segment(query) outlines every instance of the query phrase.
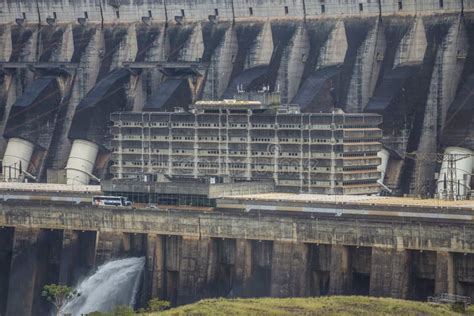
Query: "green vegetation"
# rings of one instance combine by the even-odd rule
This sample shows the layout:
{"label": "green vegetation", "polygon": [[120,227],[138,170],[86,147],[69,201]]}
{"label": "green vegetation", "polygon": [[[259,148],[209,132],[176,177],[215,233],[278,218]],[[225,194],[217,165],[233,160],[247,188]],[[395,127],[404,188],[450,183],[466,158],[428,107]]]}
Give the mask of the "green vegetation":
{"label": "green vegetation", "polygon": [[80,295],[77,291],[70,287],[64,285],[50,284],[49,285],[45,285],[42,292],[42,296],[46,298],[51,304],[53,304],[56,310],[56,314],[60,316],[60,311],[64,305],[68,300]]}
{"label": "green vegetation", "polygon": [[148,303],[148,309],[141,309],[136,312],[129,306],[122,305],[116,306],[110,313],[105,313],[97,311],[95,312],[89,313],[89,316],[130,316],[145,315],[149,315],[149,313],[156,312],[164,311],[170,307],[170,302],[158,299],[159,298],[152,298]]}
{"label": "green vegetation", "polygon": [[135,316],[137,315],[131,307],[123,305],[119,305],[114,308],[110,313],[104,313],[96,311],[88,314],[90,316]]}
{"label": "green vegetation", "polygon": [[[290,298],[278,299],[272,298],[250,299],[213,299],[203,300],[196,303],[179,307],[159,313],[154,313],[150,315],[168,316],[173,315],[296,315],[340,316],[349,315],[377,315],[386,316],[390,315],[417,316],[421,315],[425,316],[438,315],[462,315],[458,312],[454,311],[453,307],[449,305],[431,305],[427,303],[386,298],[381,298],[354,296],[334,296],[332,297],[308,298]],[[466,315],[474,315],[474,308],[468,308]]]}

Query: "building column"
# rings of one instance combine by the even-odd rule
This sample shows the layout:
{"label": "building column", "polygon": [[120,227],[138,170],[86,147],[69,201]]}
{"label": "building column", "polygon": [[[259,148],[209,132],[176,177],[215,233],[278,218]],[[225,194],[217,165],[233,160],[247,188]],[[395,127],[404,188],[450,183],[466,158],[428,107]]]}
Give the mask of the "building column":
{"label": "building column", "polygon": [[446,251],[438,251],[436,257],[436,264],[435,287],[435,294],[447,293],[451,294],[455,294],[455,279],[454,268],[453,255]]}
{"label": "building column", "polygon": [[9,285],[6,315],[31,315],[34,297],[35,280],[37,261],[37,244],[40,230],[34,228],[16,227],[14,232],[13,249]]}
{"label": "building column", "polygon": [[237,239],[236,242],[235,268],[235,281],[234,292],[236,296],[241,297],[239,296],[245,297],[245,293],[247,293],[247,288],[251,279],[252,275],[252,250],[251,241],[243,239]]}
{"label": "building column", "polygon": [[307,296],[309,292],[308,263],[308,247],[304,243],[300,243],[277,241],[273,241],[273,248],[271,274],[271,297],[286,297]]}
{"label": "building column", "polygon": [[410,284],[411,264],[407,250],[387,249],[388,248],[373,247],[371,257],[370,291],[370,296],[378,296],[399,298],[406,299],[409,295]]}
{"label": "building column", "polygon": [[333,244],[331,247],[330,281],[329,288],[329,295],[340,295],[349,294],[351,287],[352,277],[350,269],[349,255],[349,251],[348,247],[341,245],[337,245]]}
{"label": "building column", "polygon": [[210,262],[209,258],[212,257],[211,251],[214,248],[209,246],[211,242],[210,238],[200,238],[187,236],[183,236],[181,244],[181,257],[179,271],[178,296],[178,304],[180,305],[190,303],[206,296],[206,286],[208,282],[208,271]]}

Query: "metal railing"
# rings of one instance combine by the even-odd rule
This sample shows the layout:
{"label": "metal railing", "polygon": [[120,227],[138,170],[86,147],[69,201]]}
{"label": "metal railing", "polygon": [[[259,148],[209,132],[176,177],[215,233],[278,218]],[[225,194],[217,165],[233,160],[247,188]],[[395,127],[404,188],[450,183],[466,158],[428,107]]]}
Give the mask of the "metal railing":
{"label": "metal railing", "polygon": [[446,304],[458,303],[462,303],[465,305],[470,305],[471,303],[471,297],[467,296],[458,295],[445,293],[441,293],[434,296],[429,296],[428,298],[428,302],[433,303],[442,303]]}

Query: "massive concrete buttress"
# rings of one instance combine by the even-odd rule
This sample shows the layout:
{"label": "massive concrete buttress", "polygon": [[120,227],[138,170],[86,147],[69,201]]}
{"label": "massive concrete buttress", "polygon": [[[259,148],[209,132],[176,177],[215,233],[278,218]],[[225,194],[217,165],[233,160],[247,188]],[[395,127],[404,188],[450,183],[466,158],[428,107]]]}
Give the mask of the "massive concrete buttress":
{"label": "massive concrete buttress", "polygon": [[385,32],[383,24],[378,18],[372,27],[363,43],[359,48],[357,54],[348,93],[346,108],[346,112],[362,112],[373,93],[378,79],[379,73],[383,59],[383,55],[386,47]]}
{"label": "massive concrete buttress", "polygon": [[305,67],[305,64],[308,59],[308,55],[310,51],[310,44],[306,28],[305,26],[299,26],[294,33],[289,45],[285,48],[278,73],[277,81],[276,82],[281,94],[282,103],[290,102],[296,94],[299,88]]}
{"label": "massive concrete buttress", "polygon": [[180,50],[178,58],[179,61],[187,61],[191,62],[200,61],[203,55],[204,50],[203,37],[202,32],[203,32],[202,28],[201,23],[197,23],[193,28],[191,33],[188,39],[185,43],[182,49]]}
{"label": "massive concrete buttress", "polygon": [[417,17],[414,23],[410,29],[401,40],[396,52],[393,68],[404,64],[415,63],[421,63],[423,60],[427,46],[426,29],[425,31],[424,23],[422,17]]}
{"label": "massive concrete buttress", "polygon": [[237,35],[234,26],[230,26],[226,31],[224,37],[219,45],[218,45],[211,58],[209,70],[208,68],[206,81],[203,93],[203,99],[217,99],[222,96],[229,83],[232,72],[234,61],[238,51]]}
{"label": "massive concrete buttress", "polygon": [[12,53],[12,32],[10,23],[5,25],[0,26],[0,42],[2,43],[2,47],[0,47],[0,61],[9,61],[10,58]]}
{"label": "massive concrete buttress", "polygon": [[[431,153],[437,152],[439,142],[444,126],[448,109],[455,97],[461,77],[468,48],[468,42],[464,25],[464,19],[460,17],[456,17],[451,23],[449,30],[439,46],[432,74],[423,122],[419,144],[417,151],[421,158],[425,153],[427,157]],[[414,172],[414,187],[413,189],[416,194],[424,194],[431,191],[430,188],[434,180],[434,175],[436,171],[436,162],[431,159],[419,159],[416,164]]]}
{"label": "massive concrete buttress", "polygon": [[325,44],[321,48],[317,64],[317,69],[322,68],[327,66],[338,65],[342,64],[346,55],[348,46],[347,41],[347,37],[345,28],[343,20],[338,20],[333,29],[330,33],[328,38]]}
{"label": "massive concrete buttress", "polygon": [[244,69],[248,69],[257,66],[262,65],[266,65],[270,64],[271,59],[273,50],[274,49],[272,32],[271,23],[268,21],[263,24],[263,25],[248,53],[245,60]]}

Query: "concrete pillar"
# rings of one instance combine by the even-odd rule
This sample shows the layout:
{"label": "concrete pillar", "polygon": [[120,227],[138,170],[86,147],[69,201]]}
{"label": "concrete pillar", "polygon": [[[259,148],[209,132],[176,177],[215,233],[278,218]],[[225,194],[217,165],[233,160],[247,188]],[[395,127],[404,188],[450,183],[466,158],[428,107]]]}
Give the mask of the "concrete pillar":
{"label": "concrete pillar", "polygon": [[123,240],[122,233],[112,232],[97,232],[98,236],[97,237],[96,256],[95,261],[95,265],[98,266],[102,265],[105,262],[118,257],[122,251],[123,245]]}
{"label": "concrete pillar", "polygon": [[331,266],[330,275],[329,294],[334,295],[349,294],[351,288],[352,274],[351,276],[349,257],[349,251],[348,247],[341,245],[331,245]]}
{"label": "concrete pillar", "polygon": [[37,253],[35,273],[34,289],[32,311],[33,315],[47,315],[51,313],[52,305],[44,299],[41,295],[44,286],[48,284],[57,284],[59,280],[59,275],[62,244],[62,230],[55,230],[41,229],[38,236],[36,245]]}
{"label": "concrete pillar", "polygon": [[165,298],[164,296],[166,295],[164,287],[164,263],[163,242],[163,238],[160,236],[152,234],[148,234],[146,241],[146,266],[144,281],[144,296],[149,299],[154,298]]}
{"label": "concrete pillar", "polygon": [[78,241],[79,237],[77,231],[69,230],[64,230],[63,233],[62,248],[60,265],[59,280],[59,284],[73,286],[73,271],[75,267],[75,258],[78,254]]}
{"label": "concrete pillar", "polygon": [[384,249],[386,248],[373,247],[371,257],[370,291],[370,296],[380,296],[400,298],[405,299],[409,296],[411,268],[411,263],[408,252],[406,250]]}
{"label": "concrete pillar", "polygon": [[14,229],[9,227],[10,228],[1,228],[0,231],[0,315],[5,315],[7,302],[9,282],[11,265]]}
{"label": "concrete pillar", "polygon": [[246,290],[249,285],[251,279],[252,273],[252,252],[251,241],[243,239],[237,239],[236,242],[235,270],[235,282],[234,291],[236,296],[245,296]]}
{"label": "concrete pillar", "polygon": [[34,297],[37,251],[37,243],[40,230],[35,228],[20,227],[16,227],[14,234],[12,260],[7,303],[6,315],[31,315]]}
{"label": "concrete pillar", "polygon": [[454,267],[453,256],[451,253],[444,251],[438,251],[436,255],[436,263],[435,286],[435,294],[447,293],[451,294],[455,294],[455,280]]}
{"label": "concrete pillar", "polygon": [[271,276],[271,297],[284,297],[307,296],[309,292],[308,261],[308,248],[306,244],[302,243],[285,242],[279,241],[274,241],[273,244],[272,265]]}
{"label": "concrete pillar", "polygon": [[178,294],[178,304],[186,304],[206,296],[206,287],[208,279],[209,258],[212,247],[209,246],[211,242],[210,238],[200,238],[183,236],[181,244],[181,255],[179,275]]}

